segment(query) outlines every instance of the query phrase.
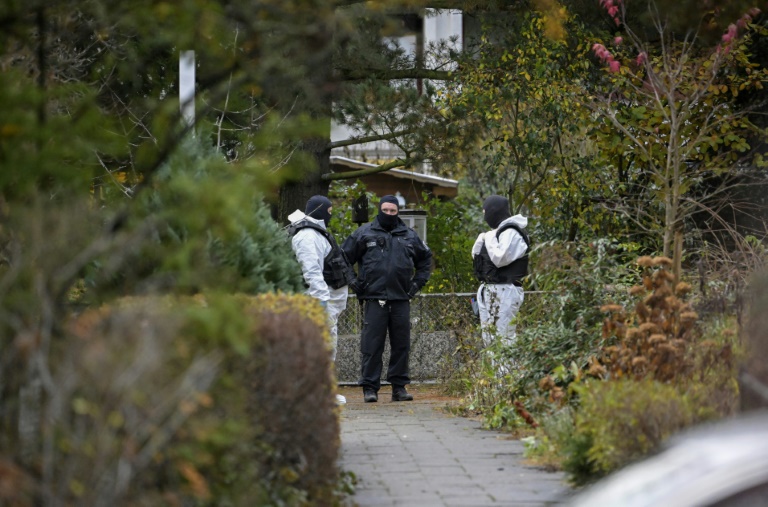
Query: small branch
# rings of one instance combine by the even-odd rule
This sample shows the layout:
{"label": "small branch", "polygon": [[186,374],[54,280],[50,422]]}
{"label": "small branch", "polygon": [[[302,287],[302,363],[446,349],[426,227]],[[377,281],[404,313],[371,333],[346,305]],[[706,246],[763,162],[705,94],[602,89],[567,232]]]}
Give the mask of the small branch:
{"label": "small branch", "polygon": [[130,188],[122,185],[114,176],[113,172],[108,168],[102,159],[96,151],[94,154],[99,163],[110,178],[111,180],[126,197],[132,198],[132,192]]}
{"label": "small branch", "polygon": [[275,131],[280,128],[287,119],[290,116],[294,109],[296,105],[299,98],[298,95],[294,98],[294,100],[290,108],[281,119],[279,123],[277,124],[273,130]]}
{"label": "small branch", "polygon": [[288,163],[297,149],[298,149],[298,145],[295,145],[287,155],[268,171],[270,174],[274,173],[280,169]]}
{"label": "small branch", "polygon": [[[228,106],[230,97],[232,80],[233,73],[230,73],[224,106],[218,121],[216,150],[218,153],[221,149],[222,144],[221,143],[222,127]],[[236,29],[234,43],[233,47],[237,47],[237,39],[240,31]]]}

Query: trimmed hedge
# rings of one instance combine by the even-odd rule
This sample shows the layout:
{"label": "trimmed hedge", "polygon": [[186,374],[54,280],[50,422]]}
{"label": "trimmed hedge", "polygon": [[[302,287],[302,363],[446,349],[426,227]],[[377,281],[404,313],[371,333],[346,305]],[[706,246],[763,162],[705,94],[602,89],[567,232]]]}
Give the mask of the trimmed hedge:
{"label": "trimmed hedge", "polygon": [[[333,493],[338,477],[335,465],[340,443],[340,430],[334,395],[329,394],[334,391],[336,382],[332,372],[328,342],[317,339],[318,324],[291,305],[295,299],[265,295],[257,298],[258,304],[249,304],[246,314],[258,321],[261,340],[252,350],[247,372],[249,381],[248,412],[258,431],[258,443],[266,452],[257,453],[259,476],[286,490],[296,489],[306,494],[303,499],[294,498],[290,505],[297,505],[308,499],[310,505],[324,505],[332,503]],[[320,307],[312,302],[312,310]],[[315,318],[324,318],[324,314]]]}
{"label": "trimmed hedge", "polygon": [[211,295],[188,298],[127,298],[98,309],[87,310],[71,319],[62,339],[55,341],[47,357],[50,386],[5,402],[19,414],[20,428],[12,445],[4,446],[9,476],[19,476],[15,488],[0,488],[0,504],[31,505],[48,502],[87,505],[335,505],[336,463],[339,446],[339,423],[333,395],[335,383],[329,352],[324,311],[313,299],[300,295],[268,294],[256,297]]}

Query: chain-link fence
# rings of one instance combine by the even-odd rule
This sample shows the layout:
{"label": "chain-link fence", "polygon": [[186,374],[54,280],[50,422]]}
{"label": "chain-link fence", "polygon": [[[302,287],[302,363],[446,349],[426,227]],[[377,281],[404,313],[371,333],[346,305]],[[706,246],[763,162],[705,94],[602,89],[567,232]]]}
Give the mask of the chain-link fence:
{"label": "chain-link fence", "polygon": [[[460,338],[477,332],[479,320],[472,312],[471,298],[475,297],[475,293],[442,293],[438,294],[420,294],[411,301],[411,349],[409,367],[412,381],[428,381],[438,378],[440,367],[446,367],[458,345]],[[336,366],[338,380],[342,383],[356,383],[360,373],[360,362],[359,341],[363,322],[362,304],[351,294],[346,309],[340,316],[338,326],[339,339]],[[526,292],[522,312],[542,304],[543,300],[540,292]],[[386,369],[389,358],[389,343],[385,347],[382,378],[386,378]]]}
{"label": "chain-link fence", "polygon": [[[448,331],[454,328],[459,321],[470,321],[473,317],[470,300],[476,294],[470,293],[451,293],[449,294],[425,294],[417,295],[411,302],[411,325],[412,339],[423,332]],[[347,309],[340,315],[338,324],[339,328],[339,334],[360,334],[362,327],[362,306],[352,293],[348,302]]]}

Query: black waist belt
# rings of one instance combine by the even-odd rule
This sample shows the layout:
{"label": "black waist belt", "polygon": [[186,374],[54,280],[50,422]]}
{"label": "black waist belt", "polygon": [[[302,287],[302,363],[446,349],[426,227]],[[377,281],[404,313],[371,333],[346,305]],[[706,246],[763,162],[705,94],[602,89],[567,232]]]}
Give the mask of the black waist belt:
{"label": "black waist belt", "polygon": [[489,282],[482,282],[486,285],[505,285],[511,283],[516,286],[519,287],[523,287],[523,285],[521,281],[513,281],[511,282],[499,282],[495,283]]}

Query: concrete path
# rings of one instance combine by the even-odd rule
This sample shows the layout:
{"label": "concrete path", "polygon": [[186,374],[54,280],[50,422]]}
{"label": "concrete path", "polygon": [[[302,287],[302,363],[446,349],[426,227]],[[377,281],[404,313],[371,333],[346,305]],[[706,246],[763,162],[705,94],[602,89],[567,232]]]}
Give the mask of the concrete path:
{"label": "concrete path", "polygon": [[348,398],[341,414],[341,446],[340,469],[356,474],[358,480],[352,501],[361,507],[386,506],[410,507],[455,506],[469,507],[494,506],[534,507],[564,505],[570,490],[562,473],[551,473],[524,463],[522,442],[502,433],[482,429],[479,421],[450,415],[439,409],[452,400],[435,396],[435,388],[430,386],[408,386],[416,399],[411,402],[391,402],[391,389],[385,385],[379,393],[379,403],[363,403],[361,388],[343,387],[339,391]]}

